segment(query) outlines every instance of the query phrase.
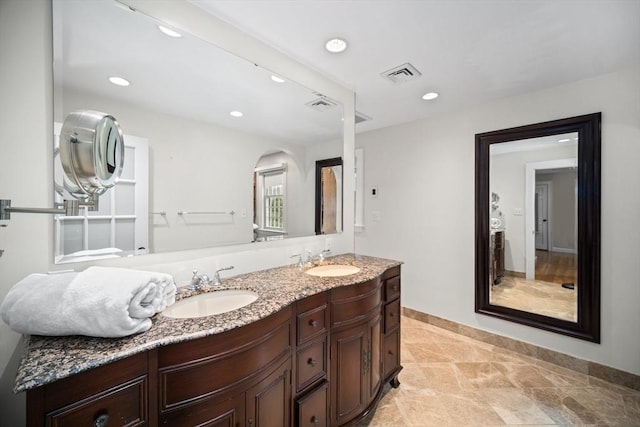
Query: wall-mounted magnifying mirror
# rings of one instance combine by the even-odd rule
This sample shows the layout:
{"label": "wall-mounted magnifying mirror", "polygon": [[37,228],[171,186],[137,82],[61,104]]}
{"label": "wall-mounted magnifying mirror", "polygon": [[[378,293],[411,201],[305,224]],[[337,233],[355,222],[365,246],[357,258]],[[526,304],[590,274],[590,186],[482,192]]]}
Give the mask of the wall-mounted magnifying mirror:
{"label": "wall-mounted magnifying mirror", "polygon": [[316,196],[315,211],[315,234],[330,234],[342,231],[342,203],[343,199],[342,192],[342,157],[316,161],[316,167],[315,182],[316,188],[315,192]]}
{"label": "wall-mounted magnifying mirror", "polygon": [[107,114],[95,111],[85,110],[70,113],[66,117],[61,130],[59,146],[60,152],[60,159],[65,175],[63,180],[65,189],[73,196],[80,199],[94,198],[115,185],[120,177],[124,162],[124,145],[122,132],[115,118]]}
{"label": "wall-mounted magnifying mirror", "polygon": [[59,215],[57,220],[58,224],[63,218],[70,219],[77,217],[81,207],[86,207],[91,211],[98,210],[98,197],[117,183],[122,172],[124,161],[124,148],[122,132],[115,118],[107,114],[95,111],[83,110],[73,112],[67,115],[61,128],[58,147],[54,150],[56,154],[55,169],[64,171],[56,182],[56,200],[54,208],[34,208],[12,207],[10,199],[0,199],[0,226],[6,226],[12,212],[21,213],[42,213]]}
{"label": "wall-mounted magnifying mirror", "polygon": [[591,341],[600,342],[600,115],[598,113],[476,135],[476,312]]}

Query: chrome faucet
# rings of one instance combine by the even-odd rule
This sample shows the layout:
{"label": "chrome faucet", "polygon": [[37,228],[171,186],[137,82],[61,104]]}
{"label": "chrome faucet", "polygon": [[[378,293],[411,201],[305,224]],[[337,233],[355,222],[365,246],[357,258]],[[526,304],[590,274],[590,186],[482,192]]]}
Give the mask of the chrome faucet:
{"label": "chrome faucet", "polygon": [[297,253],[299,254],[294,254],[289,257],[291,258],[298,257],[297,264],[296,262],[296,267],[301,270],[304,268],[304,264],[303,263],[301,254]]}
{"label": "chrome faucet", "polygon": [[306,265],[309,266],[314,266],[319,264],[320,263],[325,261],[325,254],[331,253],[329,252],[331,251],[327,249],[322,251],[316,256],[312,256],[312,252],[309,250],[307,250],[307,256]]}
{"label": "chrome faucet", "polygon": [[234,266],[231,266],[223,268],[217,270],[215,273],[213,280],[211,284],[215,286],[218,286],[222,284],[222,281],[219,273],[222,271],[225,271],[230,270],[234,268]]}
{"label": "chrome faucet", "polygon": [[201,290],[203,285],[207,285],[211,283],[211,282],[210,278],[206,275],[200,275],[199,276],[197,268],[192,271],[193,275],[190,284],[188,285],[188,289],[191,290]]}

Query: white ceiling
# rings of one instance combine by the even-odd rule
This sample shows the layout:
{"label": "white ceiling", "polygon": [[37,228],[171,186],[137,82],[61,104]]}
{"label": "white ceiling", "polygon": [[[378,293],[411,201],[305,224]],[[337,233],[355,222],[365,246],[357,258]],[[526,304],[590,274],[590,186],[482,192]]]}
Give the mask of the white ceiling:
{"label": "white ceiling", "polygon": [[[497,99],[537,90],[599,75],[640,64],[640,0],[322,0],[190,0],[195,4],[355,91],[357,95],[357,111],[374,118],[358,125],[358,131],[375,129],[469,107]],[[406,61],[412,63],[423,75],[416,80],[395,86],[379,74]],[[337,36],[345,38],[350,45],[343,54],[330,54],[322,48],[327,40]],[[440,97],[434,101],[423,101],[420,96],[429,91],[440,92]]]}

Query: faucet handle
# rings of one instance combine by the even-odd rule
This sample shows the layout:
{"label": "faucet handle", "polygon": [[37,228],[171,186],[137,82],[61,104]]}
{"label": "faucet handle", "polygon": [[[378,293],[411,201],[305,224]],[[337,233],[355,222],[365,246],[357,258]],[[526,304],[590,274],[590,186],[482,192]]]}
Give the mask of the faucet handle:
{"label": "faucet handle", "polygon": [[191,279],[189,286],[188,284],[188,289],[193,290],[197,290],[200,288],[201,282],[201,276],[198,275],[198,271],[199,270],[196,269],[192,270],[193,275]]}
{"label": "faucet handle", "polygon": [[219,273],[222,271],[230,270],[234,268],[234,266],[230,266],[228,267],[227,267],[216,270],[212,283],[212,284],[217,286],[222,284],[221,278]]}
{"label": "faucet handle", "polygon": [[330,253],[331,251],[329,249],[325,249],[320,252],[318,256],[320,262],[324,261],[325,259],[325,255]]}

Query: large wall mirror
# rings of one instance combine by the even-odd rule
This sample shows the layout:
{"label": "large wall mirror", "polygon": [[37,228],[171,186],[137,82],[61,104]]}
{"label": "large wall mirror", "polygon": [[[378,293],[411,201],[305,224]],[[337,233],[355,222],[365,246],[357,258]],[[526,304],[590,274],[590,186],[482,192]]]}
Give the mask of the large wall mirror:
{"label": "large wall mirror", "polygon": [[594,342],[600,342],[600,133],[601,113],[593,114],[484,133],[476,134],[476,312]]}
{"label": "large wall mirror", "polygon": [[[106,112],[118,118],[124,134],[125,162],[120,183],[101,197],[100,209],[96,213],[84,210],[76,217],[56,217],[55,222],[55,262],[64,262],[193,249],[315,235],[315,164],[317,160],[343,156],[343,109],[341,104],[326,96],[228,52],[183,30],[179,29],[111,0],[53,0],[54,96],[54,120],[57,124],[72,110],[94,110]],[[277,219],[265,217],[265,208],[258,206],[270,196],[256,191],[256,178],[274,177],[264,169],[277,164],[287,181],[270,187],[287,193],[280,195],[285,202]],[[61,171],[59,167],[54,179],[59,185]],[[59,134],[59,123],[53,133]]]}

